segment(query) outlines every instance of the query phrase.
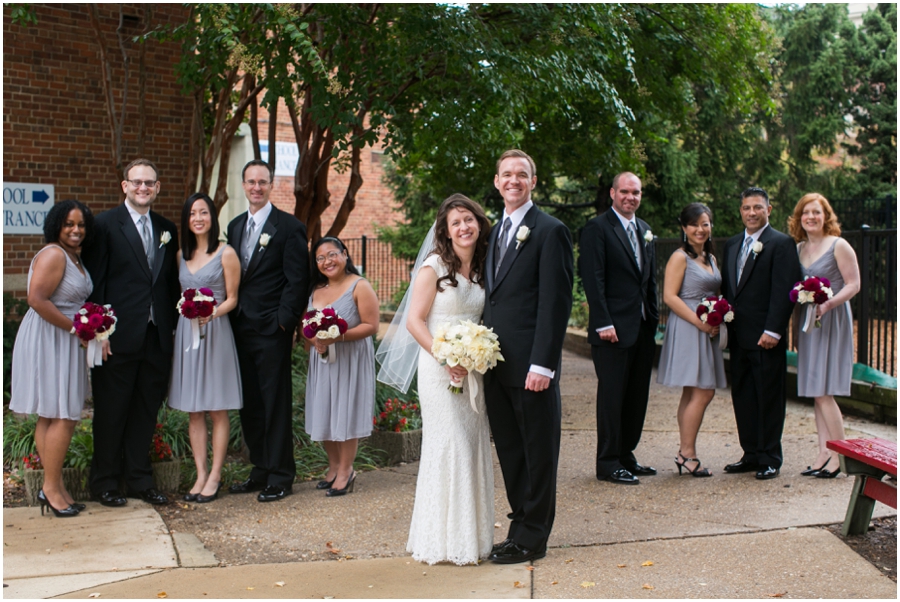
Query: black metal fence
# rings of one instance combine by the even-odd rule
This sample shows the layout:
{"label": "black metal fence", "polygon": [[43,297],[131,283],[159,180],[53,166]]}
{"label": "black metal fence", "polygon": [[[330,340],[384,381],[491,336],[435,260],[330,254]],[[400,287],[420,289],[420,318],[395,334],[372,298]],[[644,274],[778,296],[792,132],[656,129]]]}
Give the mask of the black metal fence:
{"label": "black metal fence", "polygon": [[392,307],[394,303],[394,298],[397,293],[405,289],[410,279],[410,271],[414,262],[396,258],[391,254],[391,244],[365,235],[360,238],[342,239],[345,244],[354,263],[372,284],[377,294],[382,307]]}
{"label": "black metal fence", "polygon": [[[855,351],[855,362],[869,366],[892,376],[897,377],[896,339],[897,321],[897,229],[875,230],[865,228],[860,230],[843,232],[842,236],[849,242],[856,252],[861,278],[861,291],[850,301],[854,319]],[[672,238],[660,238],[656,240],[658,297],[660,312],[660,328],[664,329],[669,312],[662,300],[666,262],[674,250],[680,246],[680,240]],[[714,238],[716,257],[721,267],[726,238]],[[791,342],[791,348],[795,349],[795,345]]]}
{"label": "black metal fence", "polygon": [[897,198],[891,194],[881,198],[859,199],[845,199],[829,200],[841,225],[842,229],[846,231],[854,231],[866,226],[872,229],[895,229],[897,225]]}

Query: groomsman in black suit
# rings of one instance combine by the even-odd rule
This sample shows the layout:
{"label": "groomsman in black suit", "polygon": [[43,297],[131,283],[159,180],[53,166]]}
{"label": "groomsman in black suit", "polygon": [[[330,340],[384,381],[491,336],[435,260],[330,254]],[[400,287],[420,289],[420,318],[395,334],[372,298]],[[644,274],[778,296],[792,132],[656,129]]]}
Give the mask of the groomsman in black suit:
{"label": "groomsman in black suit", "polygon": [[118,319],[115,331],[103,345],[103,364],[92,369],[94,454],[90,474],[90,491],[105,506],[121,506],[127,503],[117,488],[123,476],[129,494],[153,504],[167,504],[168,499],[154,488],[149,451],[160,405],[167,394],[172,358],[177,303],[180,291],[176,261],[177,235],[175,224],[150,210],[160,190],[157,167],[149,160],[137,159],[126,167],[121,185],[125,196],[124,204],[96,216],[94,241],[83,251],[83,258],[94,284],[91,301],[112,306]]}
{"label": "groomsman in black suit", "polygon": [[637,475],[656,475],[656,469],[638,464],[634,454],[641,437],[648,401],[658,319],[655,250],[652,233],[646,222],[634,216],[641,202],[641,181],[634,173],[624,172],[614,178],[611,190],[612,208],[587,223],[582,230],[580,246],[579,271],[589,305],[588,339],[598,380],[597,397],[597,436],[596,475],[598,479],[623,484],[640,484]]}
{"label": "groomsman in black suit", "polygon": [[768,217],[772,210],[766,190],[753,187],[745,190],[741,195],[740,212],[745,231],[729,239],[725,245],[722,272],[724,296],[734,308],[734,320],[728,324],[732,398],[743,457],[723,470],[730,473],[756,472],[756,478],[762,480],[775,478],[779,473],[783,460],[781,441],[785,417],[786,332],[793,307],[788,294],[795,283],[802,278],[797,250],[792,239],[768,225]]}
{"label": "groomsman in black suit", "polygon": [[306,305],[309,277],[308,247],[305,226],[292,215],[280,210],[269,202],[274,174],[266,162],[254,159],[245,166],[242,173],[243,186],[250,210],[231,221],[227,229],[228,240],[241,258],[242,272],[237,309],[229,314],[233,328],[240,366],[243,394],[243,407],[240,412],[243,435],[254,467],[246,481],[234,484],[228,489],[232,493],[259,492],[257,499],[261,502],[278,501],[291,493],[296,471],[293,455],[291,354],[293,334]]}
{"label": "groomsman in black suit", "polygon": [[535,166],[531,157],[518,149],[504,152],[498,163],[494,183],[504,200],[505,209],[501,221],[492,230],[486,260],[487,282],[483,322],[497,334],[505,360],[485,375],[485,393],[488,415],[511,509],[507,540],[493,547],[490,559],[501,564],[519,563],[544,557],[555,516],[556,487],[561,425],[561,400],[559,386],[562,347],[572,303],[573,253],[570,231],[561,222],[538,209],[531,200],[531,192],[537,181]]}

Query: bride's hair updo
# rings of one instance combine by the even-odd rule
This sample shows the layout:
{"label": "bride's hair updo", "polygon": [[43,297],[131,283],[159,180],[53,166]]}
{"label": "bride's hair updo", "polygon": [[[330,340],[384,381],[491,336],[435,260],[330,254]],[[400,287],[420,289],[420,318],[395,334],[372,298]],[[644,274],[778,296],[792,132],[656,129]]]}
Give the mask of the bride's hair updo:
{"label": "bride's hair updo", "polygon": [[470,272],[470,280],[484,288],[484,274],[487,249],[491,226],[489,221],[480,205],[461,194],[457,193],[447,198],[440,207],[436,218],[434,238],[435,252],[448,268],[448,274],[438,279],[437,284],[437,291],[443,291],[442,281],[446,281],[453,286],[459,286],[455,275],[462,267],[461,261],[454,251],[451,239],[449,235],[448,216],[451,210],[456,209],[468,211],[474,215],[479,226],[479,230]]}

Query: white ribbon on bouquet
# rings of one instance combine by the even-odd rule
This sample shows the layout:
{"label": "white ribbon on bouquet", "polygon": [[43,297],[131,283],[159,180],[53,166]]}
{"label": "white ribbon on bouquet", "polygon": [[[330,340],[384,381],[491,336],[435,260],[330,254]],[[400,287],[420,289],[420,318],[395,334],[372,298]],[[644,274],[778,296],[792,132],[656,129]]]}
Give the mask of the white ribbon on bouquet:
{"label": "white ribbon on bouquet", "polygon": [[[476,399],[479,392],[478,382],[473,371],[469,371],[467,376],[470,404],[474,412],[479,414],[476,403]],[[461,388],[463,384],[463,380],[457,381],[451,376],[450,381],[452,386]]]}
{"label": "white ribbon on bouquet", "polygon": [[87,364],[89,368],[101,365],[103,361],[102,350],[102,341],[98,340],[95,338],[88,342],[87,347]]}
{"label": "white ribbon on bouquet", "polygon": [[816,305],[812,303],[807,304],[806,313],[802,330],[804,333],[808,333],[811,328],[815,325],[816,319]]}

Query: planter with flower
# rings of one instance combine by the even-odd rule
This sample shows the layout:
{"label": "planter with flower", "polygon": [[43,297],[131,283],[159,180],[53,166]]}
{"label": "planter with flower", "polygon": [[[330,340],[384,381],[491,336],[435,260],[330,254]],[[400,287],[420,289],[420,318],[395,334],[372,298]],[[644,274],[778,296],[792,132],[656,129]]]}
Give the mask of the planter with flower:
{"label": "planter with flower", "polygon": [[157,423],[149,451],[155,487],[162,491],[177,491],[180,485],[181,463],[175,458],[171,448],[163,437],[163,427],[162,423]]}
{"label": "planter with flower", "polygon": [[373,431],[368,440],[368,446],[384,451],[387,456],[387,463],[392,465],[401,462],[411,462],[416,460],[420,457],[422,436],[421,423],[421,414],[418,404],[414,402],[406,402],[396,398],[386,400],[382,410],[373,417]]}

